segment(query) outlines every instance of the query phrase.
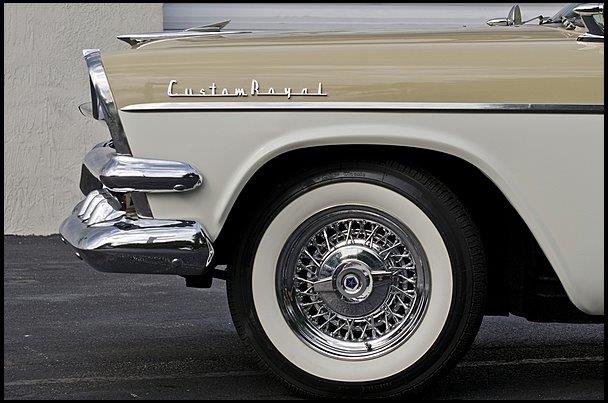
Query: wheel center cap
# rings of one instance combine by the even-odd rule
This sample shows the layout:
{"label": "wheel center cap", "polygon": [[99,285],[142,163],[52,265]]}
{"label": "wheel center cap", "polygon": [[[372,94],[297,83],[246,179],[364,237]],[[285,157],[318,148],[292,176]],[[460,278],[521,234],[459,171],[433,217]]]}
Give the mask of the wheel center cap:
{"label": "wheel center cap", "polygon": [[384,270],[384,261],[372,250],[362,245],[346,245],[338,248],[327,256],[320,266],[319,271],[320,281],[315,282],[314,289],[330,308],[341,315],[359,317],[371,313],[381,305],[387,296],[390,283],[387,279],[377,280],[373,274]]}
{"label": "wheel center cap", "polygon": [[359,288],[360,282],[357,277],[357,276],[350,274],[347,277],[346,275],[343,282],[344,290],[348,293],[352,293],[356,292]]}
{"label": "wheel center cap", "polygon": [[353,259],[347,259],[338,265],[333,274],[333,288],[341,296],[344,301],[351,303],[359,303],[366,299],[371,293],[373,289],[373,280],[371,270],[368,265],[361,261]]}

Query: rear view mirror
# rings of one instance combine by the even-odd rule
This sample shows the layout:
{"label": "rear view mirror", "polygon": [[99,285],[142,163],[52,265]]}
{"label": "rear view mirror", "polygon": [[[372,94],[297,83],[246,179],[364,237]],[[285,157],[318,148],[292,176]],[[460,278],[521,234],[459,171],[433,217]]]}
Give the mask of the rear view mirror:
{"label": "rear view mirror", "polygon": [[486,23],[490,26],[517,26],[522,25],[522,17],[520,8],[518,5],[514,5],[510,10],[507,17],[490,19]]}

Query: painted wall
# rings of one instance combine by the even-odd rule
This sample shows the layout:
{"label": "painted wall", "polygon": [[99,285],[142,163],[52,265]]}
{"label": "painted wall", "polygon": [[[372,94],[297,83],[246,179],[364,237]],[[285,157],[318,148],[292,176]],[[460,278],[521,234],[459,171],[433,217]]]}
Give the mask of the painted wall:
{"label": "painted wall", "polygon": [[58,3],[54,4],[4,4],[4,234],[57,234],[60,223],[82,197],[78,187],[80,168],[84,154],[95,144],[110,137],[107,129],[98,122],[83,117],[76,108],[79,104],[90,100],[88,80],[81,51],[85,48],[99,48],[104,52],[129,47],[114,38],[118,33],[162,31],[162,4],[74,4]]}
{"label": "painted wall", "polygon": [[[104,52],[129,47],[114,38],[118,33],[147,32],[183,28],[232,18],[230,28],[262,30],[299,30],[438,29],[472,23],[482,24],[487,18],[505,16],[512,4],[356,4],[227,4],[221,3],[177,4],[75,4],[58,3],[54,4],[4,4],[4,234],[57,234],[59,224],[82,197],[78,187],[82,157],[93,145],[110,137],[104,125],[80,116],[76,106],[90,99],[87,76],[81,50],[85,48],[99,48]],[[540,14],[552,15],[562,4],[535,4],[521,4],[524,19]]]}

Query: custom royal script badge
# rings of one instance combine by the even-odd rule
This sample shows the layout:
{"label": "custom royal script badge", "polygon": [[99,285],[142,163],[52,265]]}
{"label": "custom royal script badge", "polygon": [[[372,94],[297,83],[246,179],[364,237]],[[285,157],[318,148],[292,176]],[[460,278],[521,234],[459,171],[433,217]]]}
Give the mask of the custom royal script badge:
{"label": "custom royal script badge", "polygon": [[178,80],[170,80],[167,89],[167,95],[170,97],[232,97],[265,96],[281,96],[290,99],[293,97],[316,96],[328,96],[323,91],[322,84],[320,81],[316,89],[310,91],[307,87],[301,88],[290,88],[286,87],[279,90],[272,87],[263,88],[257,80],[252,79],[249,92],[244,88],[222,88],[213,83],[208,88],[201,88],[195,91],[191,88],[186,88],[181,92],[176,92],[175,88],[178,83]]}

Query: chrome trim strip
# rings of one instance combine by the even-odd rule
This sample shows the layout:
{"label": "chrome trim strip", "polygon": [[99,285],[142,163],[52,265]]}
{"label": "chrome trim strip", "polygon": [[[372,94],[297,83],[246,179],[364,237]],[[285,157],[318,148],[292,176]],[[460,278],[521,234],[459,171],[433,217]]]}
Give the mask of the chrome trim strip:
{"label": "chrome trim strip", "polygon": [[106,187],[110,190],[116,192],[179,192],[191,190],[202,185],[202,177],[198,170],[189,164],[175,161],[139,158],[117,154],[113,148],[107,146],[107,142],[96,145],[85,157],[84,163],[91,174],[97,178]]}
{"label": "chrome trim strip", "polygon": [[148,103],[131,105],[121,108],[123,112],[184,111],[286,111],[295,110],[318,111],[358,111],[381,112],[468,112],[473,113],[477,112],[494,113],[548,113],[603,114],[605,105],[595,104],[518,104],[488,103],[438,103],[416,102],[166,102],[164,103]]}
{"label": "chrome trim strip", "polygon": [[[132,220],[126,217],[120,207],[120,203],[106,190],[102,190],[88,196],[75,207],[71,215],[62,224],[60,230],[63,239],[76,250],[76,254],[94,268],[105,272],[171,274],[183,275],[202,274],[211,263],[214,253],[213,245],[201,225],[195,221],[143,219]],[[80,216],[83,209],[92,212],[86,221]]]}
{"label": "chrome trim strip", "polygon": [[[97,119],[102,119],[106,122],[112,138],[114,146],[118,153],[128,155],[132,155],[118,111],[101,58],[101,54],[99,49],[84,49],[83,53],[89,74],[92,92],[92,110],[93,116]],[[146,195],[139,192],[135,197],[132,198],[135,209],[140,216],[152,217],[152,213],[150,205]]]}
{"label": "chrome trim strip", "polygon": [[102,63],[100,50],[96,49],[84,49],[83,53],[88,69],[92,87],[94,91],[95,99],[93,99],[93,106],[92,110],[95,118],[99,118],[97,106],[103,114],[103,117],[106,122],[116,149],[119,153],[131,155],[131,151],[119,116],[117,107]]}

